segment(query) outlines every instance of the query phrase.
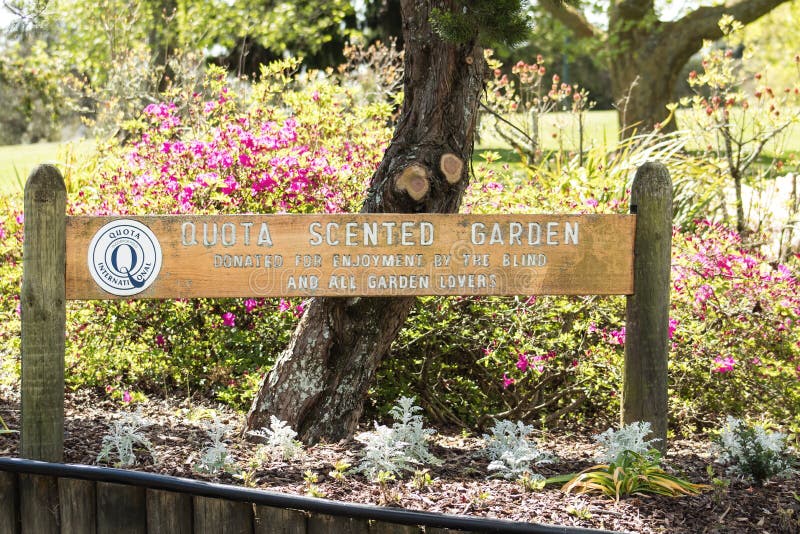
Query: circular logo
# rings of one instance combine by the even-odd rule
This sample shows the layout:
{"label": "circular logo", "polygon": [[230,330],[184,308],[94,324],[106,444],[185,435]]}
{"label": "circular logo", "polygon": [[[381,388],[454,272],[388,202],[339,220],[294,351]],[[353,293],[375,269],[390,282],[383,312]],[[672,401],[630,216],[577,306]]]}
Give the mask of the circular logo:
{"label": "circular logo", "polygon": [[125,219],[120,219],[111,222],[100,228],[93,237],[88,249],[88,264],[90,273],[97,284],[108,293],[119,296],[128,296],[137,294],[143,291],[153,283],[157,277],[162,263],[162,251],[158,240],[152,231],[145,225],[137,221]]}

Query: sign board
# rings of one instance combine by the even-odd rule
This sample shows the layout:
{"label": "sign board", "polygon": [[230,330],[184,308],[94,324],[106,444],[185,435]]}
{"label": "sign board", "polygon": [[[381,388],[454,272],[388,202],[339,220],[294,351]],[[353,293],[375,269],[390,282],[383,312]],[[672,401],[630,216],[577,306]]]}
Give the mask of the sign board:
{"label": "sign board", "polygon": [[633,251],[635,215],[469,215],[437,214],[323,214],[319,215],[259,215],[92,217],[67,217],[66,297],[72,299],[313,296],[447,295],[633,294]]}

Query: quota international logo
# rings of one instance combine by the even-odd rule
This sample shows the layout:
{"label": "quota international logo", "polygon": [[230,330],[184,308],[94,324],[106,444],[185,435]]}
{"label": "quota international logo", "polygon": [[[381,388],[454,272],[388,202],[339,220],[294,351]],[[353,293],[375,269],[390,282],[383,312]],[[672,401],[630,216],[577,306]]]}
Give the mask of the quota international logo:
{"label": "quota international logo", "polygon": [[103,289],[109,293],[119,296],[129,296],[142,292],[154,282],[158,275],[162,262],[162,251],[158,240],[152,231],[145,225],[135,220],[120,219],[111,222],[100,228],[93,237],[88,250],[88,266],[93,279]]}

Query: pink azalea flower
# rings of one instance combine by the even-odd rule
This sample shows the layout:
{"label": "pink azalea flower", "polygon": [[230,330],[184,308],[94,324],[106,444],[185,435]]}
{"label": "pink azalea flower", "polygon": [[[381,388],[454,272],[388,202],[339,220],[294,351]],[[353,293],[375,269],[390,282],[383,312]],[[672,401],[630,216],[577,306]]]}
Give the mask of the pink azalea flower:
{"label": "pink azalea flower", "polygon": [[705,303],[708,299],[714,296],[714,290],[708,284],[704,284],[696,290],[694,299],[696,303],[701,304]]}
{"label": "pink azalea flower", "polygon": [[735,360],[733,357],[729,356],[723,358],[718,356],[714,360],[715,367],[711,371],[719,373],[724,373],[729,372],[733,370],[735,365]]}
{"label": "pink azalea flower", "polygon": [[669,317],[668,335],[669,339],[672,339],[679,323],[678,319],[670,318]]}
{"label": "pink azalea flower", "polygon": [[626,329],[627,328],[623,327],[619,330],[613,330],[609,332],[609,343],[617,345],[624,345],[626,336]]}
{"label": "pink azalea flower", "polygon": [[518,353],[518,360],[516,366],[520,371],[525,372],[528,368],[530,364],[526,353]]}
{"label": "pink azalea flower", "polygon": [[245,300],[245,308],[248,313],[252,312],[258,305],[256,301],[254,299],[250,298]]}
{"label": "pink azalea flower", "polygon": [[280,299],[279,305],[278,308],[280,312],[284,312],[289,310],[291,309],[291,305],[288,301],[284,299]]}
{"label": "pink azalea flower", "polygon": [[132,399],[130,392],[127,390],[125,390],[123,394],[122,399],[124,403],[129,403],[133,400]]}
{"label": "pink azalea flower", "polygon": [[236,325],[235,324],[236,315],[230,312],[227,312],[222,315],[224,325],[229,327],[233,327]]}
{"label": "pink azalea flower", "polygon": [[221,192],[227,195],[230,195],[239,188],[238,184],[236,180],[231,176],[230,176],[224,180],[225,186],[221,188]]}
{"label": "pink azalea flower", "polygon": [[503,381],[503,389],[506,389],[511,385],[515,383],[515,379],[510,377],[509,378],[505,372],[502,379]]}

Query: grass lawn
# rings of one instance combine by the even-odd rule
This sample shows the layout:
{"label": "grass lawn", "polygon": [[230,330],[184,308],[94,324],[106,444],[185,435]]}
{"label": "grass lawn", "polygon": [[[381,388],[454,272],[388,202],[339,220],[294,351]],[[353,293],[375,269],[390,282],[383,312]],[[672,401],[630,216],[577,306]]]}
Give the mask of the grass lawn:
{"label": "grass lawn", "polygon": [[[93,144],[90,140],[73,143],[43,143],[28,145],[0,146],[0,193],[21,193],[25,182],[31,170],[40,163],[55,163],[63,167],[65,161],[79,159],[90,152]],[[549,113],[540,120],[540,139],[545,152],[560,150],[573,151],[578,150],[580,129],[576,115],[569,113]],[[593,111],[587,113],[583,128],[584,150],[598,144],[611,148],[619,135],[616,111]],[[505,141],[490,128],[485,128],[477,142],[476,155],[485,149],[500,152],[503,163],[519,163],[519,158]],[[786,134],[783,150],[787,152],[800,152],[800,124],[795,124]],[[516,125],[522,125],[521,117],[509,117]],[[679,126],[683,126],[685,122],[679,113],[678,118]],[[764,155],[771,154],[769,143]],[[695,149],[690,141],[688,149]],[[67,158],[71,152],[75,157]],[[487,124],[492,120],[487,118]]]}
{"label": "grass lawn", "polygon": [[[540,133],[539,138],[544,151],[563,150],[572,151],[577,150],[579,145],[580,129],[578,120],[575,114],[564,112],[547,113],[539,122]],[[615,111],[595,111],[587,113],[584,125],[584,150],[591,144],[602,144],[611,145],[617,139],[618,133],[617,115]],[[510,145],[489,128],[484,128],[481,137],[477,143],[476,149],[489,149],[506,148]],[[522,117],[507,117],[517,126],[523,126]],[[485,124],[493,124],[494,119],[487,116]],[[504,126],[505,131],[511,129]]]}
{"label": "grass lawn", "polygon": [[50,163],[63,166],[67,154],[73,150],[78,157],[88,153],[93,145],[89,140],[72,143],[42,143],[23,145],[0,146],[0,193],[21,193],[28,176],[32,169],[36,166],[43,163]]}
{"label": "grass lawn", "polygon": [[[566,112],[558,112],[545,114],[539,122],[541,148],[546,152],[561,150],[575,151],[579,148],[580,130],[577,115]],[[615,145],[619,129],[616,111],[593,111],[587,113],[583,127],[584,150],[599,145],[612,149]],[[774,142],[767,143],[764,152],[764,156],[773,156],[777,150],[783,154],[800,151],[800,123],[794,123],[781,136],[782,141],[778,148]],[[509,148],[509,144],[489,128],[485,128],[477,144],[477,149],[498,149]],[[680,109],[677,113],[678,128],[686,128],[690,126],[686,111]],[[521,115],[505,117],[523,130],[526,123]],[[687,146],[688,150],[693,151],[702,149],[695,140],[690,140]],[[487,117],[486,124],[492,124],[495,120]],[[508,126],[504,130],[511,130]]]}

